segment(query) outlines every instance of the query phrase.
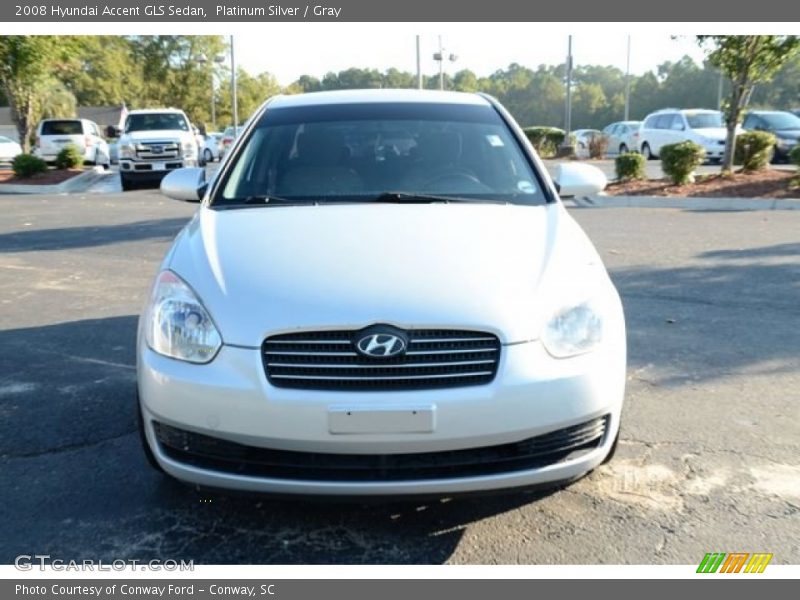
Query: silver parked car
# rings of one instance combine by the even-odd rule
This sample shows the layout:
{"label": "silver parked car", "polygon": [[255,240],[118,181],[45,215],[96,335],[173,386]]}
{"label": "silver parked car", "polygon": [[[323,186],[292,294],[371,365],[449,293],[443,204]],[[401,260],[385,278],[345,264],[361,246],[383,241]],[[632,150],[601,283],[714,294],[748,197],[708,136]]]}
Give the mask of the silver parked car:
{"label": "silver parked car", "polygon": [[637,152],[639,148],[639,131],[642,121],[620,121],[608,125],[603,131],[608,140],[608,154],[622,154],[628,152]]}
{"label": "silver parked car", "polygon": [[398,496],[487,490],[565,482],[586,474],[614,454],[625,387],[626,345],[621,301],[595,249],[558,197],[598,193],[606,183],[601,171],[583,164],[562,164],[554,184],[515,121],[495,100],[485,95],[411,90],[370,90],[314,93],[272,98],[250,119],[213,181],[205,181],[205,169],[191,168],[171,172],[161,183],[162,193],[177,199],[203,201],[164,259],[139,324],[137,355],[141,434],[150,463],[172,476],[199,486],[297,494]]}

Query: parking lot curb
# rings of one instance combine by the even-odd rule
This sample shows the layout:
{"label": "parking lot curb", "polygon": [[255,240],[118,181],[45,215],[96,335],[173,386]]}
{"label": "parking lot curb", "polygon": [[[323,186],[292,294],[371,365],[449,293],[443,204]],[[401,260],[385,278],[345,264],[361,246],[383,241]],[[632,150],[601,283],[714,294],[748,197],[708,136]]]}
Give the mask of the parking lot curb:
{"label": "parking lot curb", "polygon": [[83,192],[106,172],[101,167],[94,167],[59,184],[45,185],[0,184],[0,194],[65,194]]}
{"label": "parking lot curb", "polygon": [[600,195],[596,196],[575,198],[570,199],[572,206],[584,208],[627,207],[656,208],[670,208],[696,210],[742,211],[767,210],[800,210],[800,199],[740,198],[675,197],[651,196],[612,196]]}

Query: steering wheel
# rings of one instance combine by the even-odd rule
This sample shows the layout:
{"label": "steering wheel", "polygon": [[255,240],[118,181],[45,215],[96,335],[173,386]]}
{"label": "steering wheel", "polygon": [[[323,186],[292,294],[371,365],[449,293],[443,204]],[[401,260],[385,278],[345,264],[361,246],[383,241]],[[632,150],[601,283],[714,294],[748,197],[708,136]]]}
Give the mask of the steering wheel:
{"label": "steering wheel", "polygon": [[455,183],[457,187],[459,182],[463,183],[467,183],[467,189],[473,189],[476,191],[490,191],[491,189],[480,181],[480,179],[473,173],[466,169],[460,168],[452,168],[439,173],[428,179],[422,185],[422,189],[435,188],[443,184],[450,183]]}

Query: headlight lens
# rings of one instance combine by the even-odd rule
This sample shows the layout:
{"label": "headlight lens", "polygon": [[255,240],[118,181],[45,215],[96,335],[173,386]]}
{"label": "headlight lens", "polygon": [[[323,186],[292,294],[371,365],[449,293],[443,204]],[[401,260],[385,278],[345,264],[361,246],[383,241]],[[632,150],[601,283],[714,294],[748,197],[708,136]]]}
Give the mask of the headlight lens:
{"label": "headlight lens", "polygon": [[182,149],[184,157],[196,157],[197,153],[197,148],[195,144],[190,142],[182,142]]}
{"label": "headlight lens", "polygon": [[588,352],[595,348],[602,340],[603,334],[603,319],[591,302],[584,302],[561,310],[554,315],[545,326],[542,335],[542,341],[547,351],[556,358],[564,358]]}
{"label": "headlight lens", "polygon": [[194,363],[208,363],[215,357],[222,344],[221,337],[210,316],[190,287],[171,271],[163,271],[159,275],[154,286],[146,316],[146,338],[148,346],[157,353],[173,358]]}
{"label": "headlight lens", "polygon": [[119,145],[119,154],[121,158],[134,158],[134,145],[127,143]]}

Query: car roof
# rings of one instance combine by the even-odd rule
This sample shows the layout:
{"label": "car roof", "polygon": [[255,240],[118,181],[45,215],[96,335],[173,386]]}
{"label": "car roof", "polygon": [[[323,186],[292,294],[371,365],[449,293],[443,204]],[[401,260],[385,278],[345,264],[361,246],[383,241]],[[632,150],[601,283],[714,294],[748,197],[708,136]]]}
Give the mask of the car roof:
{"label": "car roof", "polygon": [[427,90],[393,89],[367,89],[363,90],[345,90],[317,92],[293,95],[282,95],[273,97],[270,102],[270,108],[276,108],[338,104],[377,103],[437,103],[490,106],[489,101],[481,95],[470,93]]}
{"label": "car roof", "polygon": [[750,110],[746,114],[762,115],[779,114],[794,114],[790,111],[782,110]]}
{"label": "car roof", "polygon": [[140,109],[132,110],[128,112],[129,115],[136,114],[147,114],[162,113],[166,113],[185,114],[181,109],[173,108],[156,108],[154,109]]}

